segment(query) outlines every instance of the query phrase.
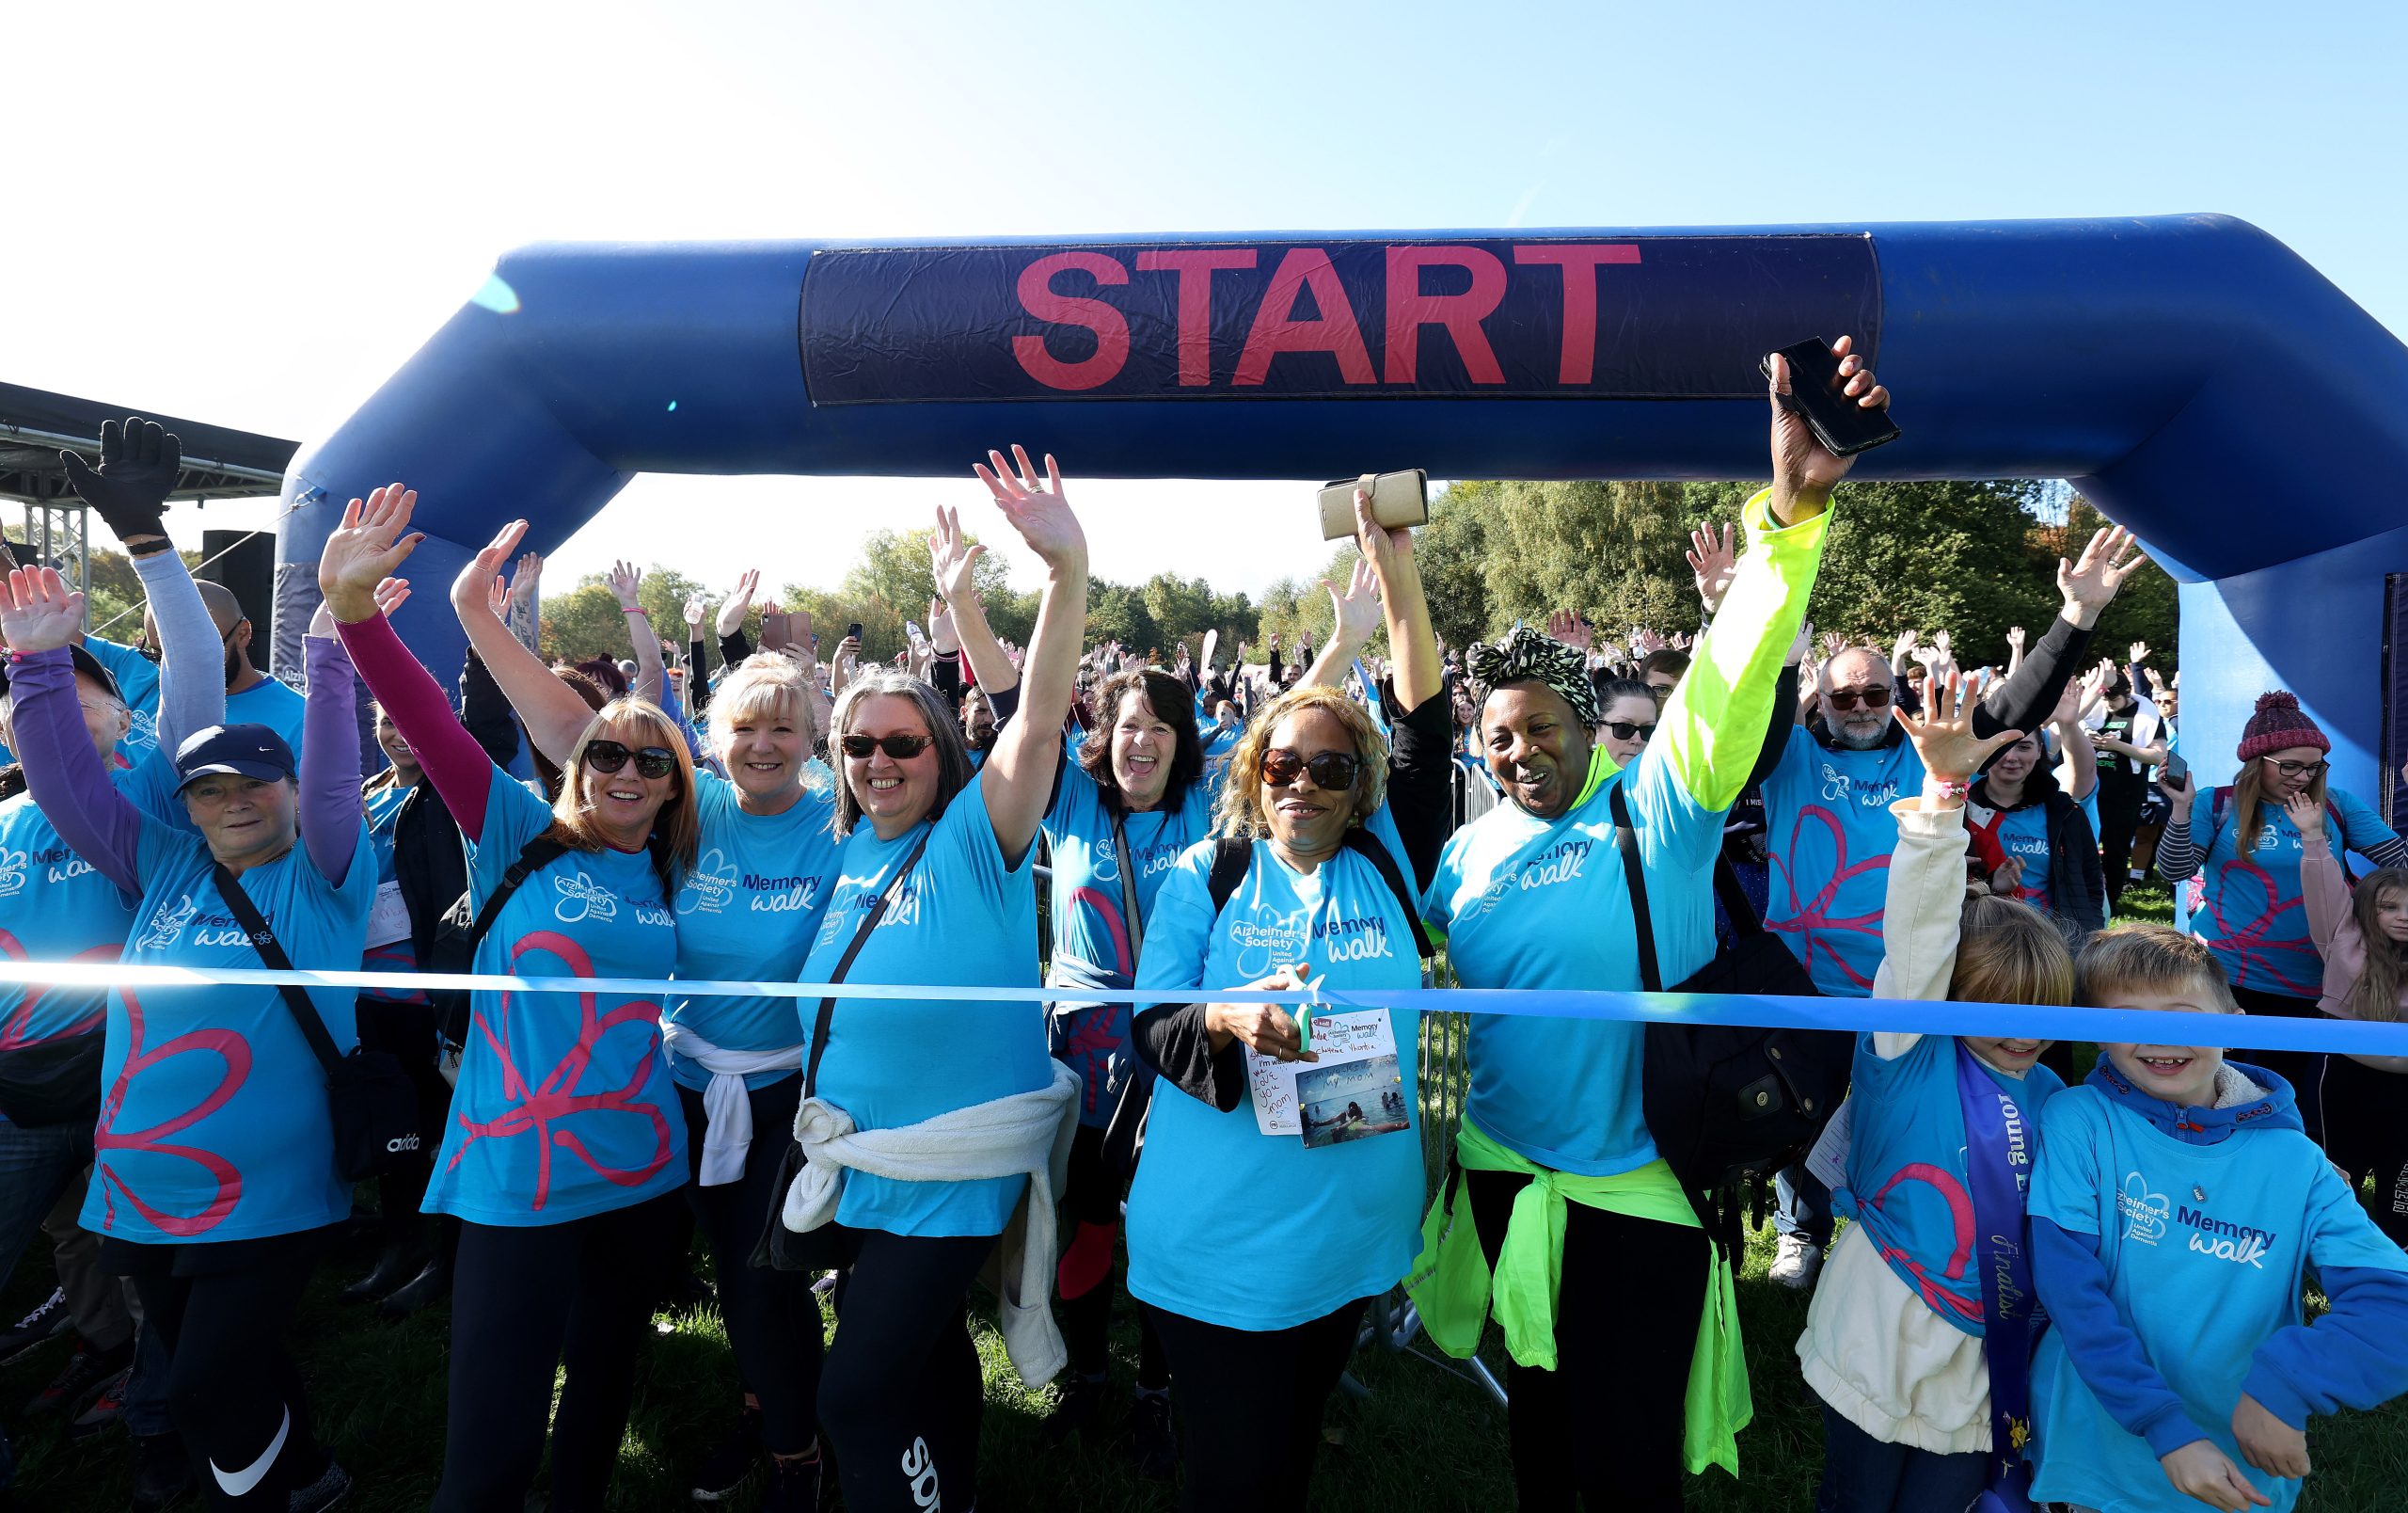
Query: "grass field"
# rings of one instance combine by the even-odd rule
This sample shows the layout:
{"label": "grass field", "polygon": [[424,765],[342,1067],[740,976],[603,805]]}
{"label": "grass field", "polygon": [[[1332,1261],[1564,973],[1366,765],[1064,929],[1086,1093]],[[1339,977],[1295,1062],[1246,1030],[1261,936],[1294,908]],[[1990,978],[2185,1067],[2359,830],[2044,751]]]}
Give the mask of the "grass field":
{"label": "grass field", "polygon": [[[373,1259],[362,1250],[324,1266],[300,1312],[293,1335],[309,1379],[320,1430],[360,1481],[351,1506],[367,1513],[413,1513],[430,1501],[440,1458],[448,1315],[442,1312],[401,1325],[383,1324],[334,1296]],[[1356,1360],[1356,1374],[1370,1394],[1333,1402],[1315,1505],[1326,1513],[1512,1508],[1502,1414],[1481,1392],[1436,1362],[1372,1346]],[[1790,1353],[1803,1324],[1806,1300],[1764,1280],[1772,1246],[1768,1229],[1753,1234],[1740,1286],[1740,1307],[1754,1391],[1755,1423],[1741,1438],[1742,1475],[1713,1474],[1693,1480],[1689,1505],[1700,1513],[1790,1513],[1810,1508],[1819,1464],[1819,1419]],[[682,1476],[715,1439],[733,1408],[736,1378],[715,1312],[662,1316],[642,1366],[612,1506],[631,1512],[689,1506]],[[982,1327],[989,1382],[981,1513],[1078,1509],[1083,1513],[1154,1513],[1176,1505],[1171,1489],[1136,1483],[1116,1435],[1049,1457],[1036,1443],[1050,1394],[1023,1391],[1004,1364],[999,1340]],[[25,1427],[13,1411],[59,1364],[61,1353],[44,1353],[0,1375],[0,1403],[22,1460],[16,1506],[38,1513],[114,1513],[127,1505],[126,1440],[116,1430],[80,1445],[64,1442],[55,1425]],[[2408,1403],[2316,1424],[2311,1441],[2317,1471],[2299,1507],[2305,1513],[2368,1513],[2408,1506]],[[0,1304],[12,1319],[48,1289],[48,1266],[30,1257]],[[1133,1371],[1134,1332],[1124,1318],[1117,1346],[1121,1379]],[[2135,914],[2163,916],[2162,894],[2132,900]],[[1494,1339],[1486,1358],[1502,1368]]]}

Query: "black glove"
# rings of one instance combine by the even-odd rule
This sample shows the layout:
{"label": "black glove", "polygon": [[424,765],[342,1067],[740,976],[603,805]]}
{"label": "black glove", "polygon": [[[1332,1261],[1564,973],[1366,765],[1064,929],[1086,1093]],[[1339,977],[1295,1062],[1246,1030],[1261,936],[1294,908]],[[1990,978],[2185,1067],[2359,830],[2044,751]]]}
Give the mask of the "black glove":
{"label": "black glove", "polygon": [[181,446],[179,438],[153,422],[131,416],[123,422],[105,421],[101,433],[101,467],[96,471],[78,453],[62,451],[60,456],[70,483],[79,496],[99,514],[122,544],[146,536],[166,538],[163,519],[166,500],[181,477]]}

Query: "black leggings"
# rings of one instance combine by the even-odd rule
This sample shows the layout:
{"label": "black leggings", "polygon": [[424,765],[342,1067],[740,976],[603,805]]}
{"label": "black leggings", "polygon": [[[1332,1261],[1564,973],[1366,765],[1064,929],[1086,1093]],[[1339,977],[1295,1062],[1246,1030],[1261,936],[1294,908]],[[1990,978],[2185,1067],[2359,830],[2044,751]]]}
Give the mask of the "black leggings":
{"label": "black leggings", "polygon": [[[1556,1325],[1557,1370],[1509,1365],[1509,1441],[1520,1508],[1526,1513],[1557,1513],[1584,1499],[1588,1513],[1678,1513],[1683,1505],[1684,1435],[1687,1374],[1705,1298],[1709,1242],[1698,1228],[1623,1216],[1575,1202],[1568,1203]],[[1515,1197],[1529,1179],[1517,1173],[1470,1171],[1464,1172],[1482,1249],[1494,1267]]]}
{"label": "black leggings", "polygon": [[823,1330],[812,1273],[752,1267],[749,1261],[770,1216],[782,1209],[784,1194],[774,1181],[781,1155],[787,1149],[803,1080],[798,1073],[748,1093],[754,1134],[740,1181],[710,1187],[699,1185],[706,1125],[703,1093],[680,1085],[693,1182],[685,1192],[710,1249],[724,1327],[744,1387],[760,1401],[765,1446],[775,1456],[800,1456],[815,1444]]}
{"label": "black leggings", "polygon": [[2102,774],[2097,788],[2099,831],[2105,897],[2112,909],[2129,884],[2130,859],[2148,794],[2147,778]]}
{"label": "black leggings", "polygon": [[[549,1507],[556,1513],[590,1513],[602,1507],[629,1411],[637,1354],[679,1223],[682,1195],[671,1191],[625,1208],[548,1225],[518,1228],[463,1222],[456,1261],[443,1476],[432,1506],[439,1513],[519,1513],[536,1473],[550,1418],[552,1452]],[[557,1415],[551,1412],[556,1368],[562,1375]]]}
{"label": "black leggings", "polygon": [[[1116,1288],[1109,1267],[1108,1252],[1121,1219],[1121,1201],[1127,1187],[1103,1160],[1103,1129],[1083,1125],[1077,1130],[1069,1161],[1065,1200],[1074,1227],[1069,1246],[1094,1245],[1107,1248],[1103,1279],[1075,1295],[1069,1291],[1067,1250],[1057,1313],[1073,1371],[1095,1378],[1109,1371],[1108,1336]],[[1150,1310],[1139,1310],[1140,1359],[1136,1380],[1141,1389],[1152,1391],[1167,1386],[1168,1371]]]}
{"label": "black leggings", "polygon": [[1201,1513],[1241,1508],[1276,1513],[1301,1513],[1306,1506],[1326,1405],[1352,1354],[1370,1298],[1348,1302],[1326,1315],[1285,1329],[1256,1332],[1212,1324],[1148,1305],[1174,1377],[1181,1434],[1182,1509]]}
{"label": "black leggings", "polygon": [[2408,1246],[2408,1075],[2378,1071],[2343,1055],[2329,1056],[2321,1097],[2330,1157],[2358,1184],[2370,1174],[2374,1177],[2373,1220],[2393,1242]]}
{"label": "black leggings", "polygon": [[847,1267],[837,1294],[839,1325],[822,1372],[822,1421],[836,1457],[848,1513],[927,1513],[933,1508],[964,1509],[975,1504],[983,1383],[980,1364],[967,1327],[966,1297],[997,1237],[902,1236],[882,1231],[837,1230]]}
{"label": "black leggings", "polygon": [[[170,1351],[166,1406],[213,1507],[285,1510],[292,1491],[317,1479],[326,1459],[312,1435],[303,1382],[282,1342],[293,1310],[303,1291],[324,1235],[314,1233],[232,1243],[226,1255],[179,1253],[216,1251],[217,1246],[123,1245],[107,1248],[103,1266],[131,1279],[144,1308],[145,1319]],[[178,1275],[179,1261],[208,1274]]]}
{"label": "black leggings", "polygon": [[[2287,1079],[2294,1092],[2305,1135],[2321,1146],[2326,1141],[2320,1092],[2328,1059],[2324,1054],[2266,1049],[2247,1049],[2232,1053],[2227,1058],[2261,1066]],[[2307,1019],[2324,1019],[2316,998],[2292,996],[2236,986],[2232,993],[2244,1012],[2251,1015]]]}

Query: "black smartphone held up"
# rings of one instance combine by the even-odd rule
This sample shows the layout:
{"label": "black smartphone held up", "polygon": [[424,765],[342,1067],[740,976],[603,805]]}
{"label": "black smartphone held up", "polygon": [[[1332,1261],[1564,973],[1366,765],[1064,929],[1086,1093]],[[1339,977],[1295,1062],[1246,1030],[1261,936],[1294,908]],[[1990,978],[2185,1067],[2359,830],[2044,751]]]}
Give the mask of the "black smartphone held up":
{"label": "black smartphone held up", "polygon": [[[1778,350],[1788,366],[1792,392],[1781,398],[1784,407],[1805,420],[1820,443],[1837,456],[1849,456],[1898,438],[1900,432],[1884,408],[1867,409],[1842,391],[1846,381],[1840,376],[1840,358],[1820,340],[1809,340]],[[1758,364],[1769,381],[1772,375],[1768,357]]]}
{"label": "black smartphone held up", "polygon": [[847,636],[858,644],[863,634],[863,624],[859,622],[852,622],[848,624],[846,631]]}

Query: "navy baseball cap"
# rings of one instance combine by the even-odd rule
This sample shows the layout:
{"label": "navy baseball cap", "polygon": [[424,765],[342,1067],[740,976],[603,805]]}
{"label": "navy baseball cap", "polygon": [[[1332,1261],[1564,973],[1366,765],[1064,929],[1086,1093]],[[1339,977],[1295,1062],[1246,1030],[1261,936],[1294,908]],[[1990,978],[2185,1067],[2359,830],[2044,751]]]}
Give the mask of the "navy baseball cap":
{"label": "navy baseball cap", "polygon": [[[69,647],[74,673],[95,679],[112,697],[122,699],[121,692],[110,670],[81,644]],[[0,695],[8,691],[10,657],[0,652]]]}
{"label": "navy baseball cap", "polygon": [[296,778],[295,761],[289,746],[274,730],[263,725],[243,724],[209,727],[188,737],[174,756],[178,792],[200,777],[217,774],[239,775],[262,781],[289,780]]}

